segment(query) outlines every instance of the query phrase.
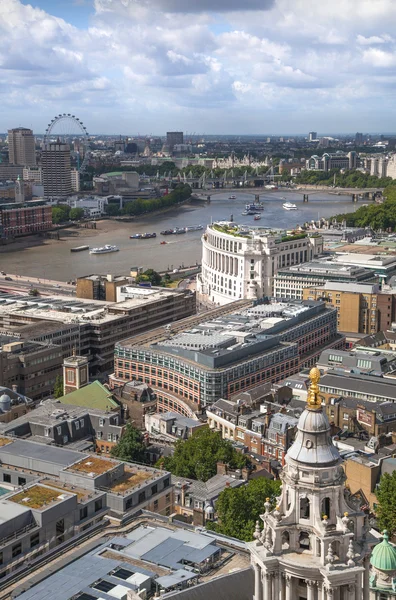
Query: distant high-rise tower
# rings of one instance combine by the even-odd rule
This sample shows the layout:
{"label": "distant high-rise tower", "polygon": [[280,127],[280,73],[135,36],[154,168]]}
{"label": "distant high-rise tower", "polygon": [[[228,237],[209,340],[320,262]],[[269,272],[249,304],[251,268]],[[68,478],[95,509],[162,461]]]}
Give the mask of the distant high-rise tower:
{"label": "distant high-rise tower", "polygon": [[167,132],[167,136],[166,134],[167,139],[166,144],[169,148],[171,150],[173,150],[173,147],[178,144],[183,144],[184,142],[184,137],[183,132]]}
{"label": "distant high-rise tower", "polygon": [[23,128],[19,128],[8,130],[9,161],[12,165],[31,166],[36,166],[35,141],[32,129]]}
{"label": "distant high-rise tower", "polygon": [[310,132],[309,133],[309,137],[308,139],[310,142],[318,140],[317,139],[317,132],[312,131]]}
{"label": "distant high-rise tower", "polygon": [[42,170],[44,190],[44,196],[48,198],[51,197],[64,197],[72,194],[71,170],[70,145],[58,141],[45,144],[42,153]]}

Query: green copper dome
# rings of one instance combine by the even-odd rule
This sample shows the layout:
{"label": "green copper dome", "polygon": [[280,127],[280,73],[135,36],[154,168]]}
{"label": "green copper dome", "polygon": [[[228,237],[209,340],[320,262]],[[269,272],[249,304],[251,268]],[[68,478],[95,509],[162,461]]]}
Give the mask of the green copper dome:
{"label": "green copper dome", "polygon": [[385,530],[383,533],[383,540],[373,548],[370,563],[371,561],[371,565],[381,571],[396,571],[396,547],[389,543],[389,539],[388,532]]}

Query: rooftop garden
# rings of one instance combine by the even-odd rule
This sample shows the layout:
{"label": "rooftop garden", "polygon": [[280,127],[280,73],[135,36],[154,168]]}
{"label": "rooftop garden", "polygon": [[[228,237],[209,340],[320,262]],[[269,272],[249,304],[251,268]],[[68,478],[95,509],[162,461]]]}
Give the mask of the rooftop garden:
{"label": "rooftop garden", "polygon": [[61,494],[60,490],[57,490],[38,485],[35,485],[9,498],[10,501],[20,504],[20,505],[35,509],[40,509],[61,499],[59,497]]}
{"label": "rooftop garden", "polygon": [[113,468],[114,464],[109,461],[94,456],[90,456],[74,464],[67,468],[68,471],[72,471],[80,473],[98,475],[102,474]]}
{"label": "rooftop garden", "polygon": [[211,228],[221,233],[223,233],[234,236],[234,237],[247,238],[251,238],[251,234],[243,233],[239,232],[237,226],[232,227],[224,225],[214,224],[211,225]]}
{"label": "rooftop garden", "polygon": [[303,239],[307,237],[307,234],[305,233],[299,233],[301,234],[297,234],[282,236],[281,240],[282,242],[286,242],[298,240]]}
{"label": "rooftop garden", "polygon": [[13,441],[8,438],[2,437],[0,437],[0,447],[6,446],[12,442]]}
{"label": "rooftop garden", "polygon": [[141,470],[126,470],[124,477],[113,485],[111,487],[111,491],[115,493],[123,493],[139,485],[145,481],[153,476],[153,473]]}

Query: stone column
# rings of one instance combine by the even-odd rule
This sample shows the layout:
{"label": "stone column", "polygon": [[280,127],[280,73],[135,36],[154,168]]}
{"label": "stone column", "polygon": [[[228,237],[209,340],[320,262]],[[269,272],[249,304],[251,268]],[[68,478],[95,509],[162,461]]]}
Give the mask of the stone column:
{"label": "stone column", "polygon": [[361,596],[363,600],[369,600],[370,586],[369,577],[370,569],[370,565],[369,556],[366,556],[363,562],[364,567],[363,584],[363,595]]}
{"label": "stone column", "polygon": [[261,567],[257,564],[254,565],[255,577],[255,594],[254,599],[257,600],[262,600],[262,584],[261,571]]}
{"label": "stone column", "polygon": [[293,589],[293,580],[291,575],[286,574],[285,579],[285,585],[286,589],[285,600],[293,600],[292,595]]}
{"label": "stone column", "polygon": [[279,600],[280,596],[280,581],[279,572],[275,572],[274,574],[273,572],[273,596],[274,600]]}
{"label": "stone column", "polygon": [[321,587],[320,593],[318,593],[318,600],[326,600],[326,588],[324,582],[322,582]]}
{"label": "stone column", "polygon": [[354,584],[348,584],[345,588],[347,592],[347,596],[348,600],[355,600],[355,595],[356,585]]}
{"label": "stone column", "polygon": [[315,600],[315,588],[316,582],[312,580],[305,580],[305,581],[307,585],[307,600]]}
{"label": "stone column", "polygon": [[272,591],[272,573],[266,573],[265,576],[265,587],[264,596],[263,600],[273,600]]}

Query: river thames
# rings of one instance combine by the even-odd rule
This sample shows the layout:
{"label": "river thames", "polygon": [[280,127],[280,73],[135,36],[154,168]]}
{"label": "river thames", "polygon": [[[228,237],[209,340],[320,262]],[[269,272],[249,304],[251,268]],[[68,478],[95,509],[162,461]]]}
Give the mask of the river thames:
{"label": "river thames", "polygon": [[[303,203],[301,192],[279,190],[260,194],[260,200],[266,205],[260,221],[255,222],[252,216],[241,216],[246,204],[254,201],[254,195],[236,191],[213,195],[211,203],[194,202],[162,214],[143,217],[133,222],[125,223],[107,220],[99,222],[97,230],[76,230],[74,235],[57,240],[46,240],[38,245],[28,247],[11,244],[0,249],[0,268],[8,273],[66,281],[82,276],[95,273],[128,275],[131,267],[153,268],[158,271],[190,265],[201,261],[201,242],[202,230],[175,236],[160,236],[160,230],[201,224],[205,226],[214,220],[229,220],[232,213],[236,223],[275,228],[290,229],[304,222],[341,213],[354,211],[356,206],[351,202],[351,196],[339,196],[321,192],[309,193],[309,203]],[[121,251],[112,254],[92,255],[87,251],[71,253],[70,248],[84,244],[95,247],[107,244],[117,245]],[[128,236],[138,232],[156,232],[157,238],[143,240],[131,240]],[[295,211],[286,211],[281,207],[285,196],[299,208]],[[229,195],[235,195],[237,199],[229,199]],[[162,240],[166,241],[167,245],[159,245]]]}

